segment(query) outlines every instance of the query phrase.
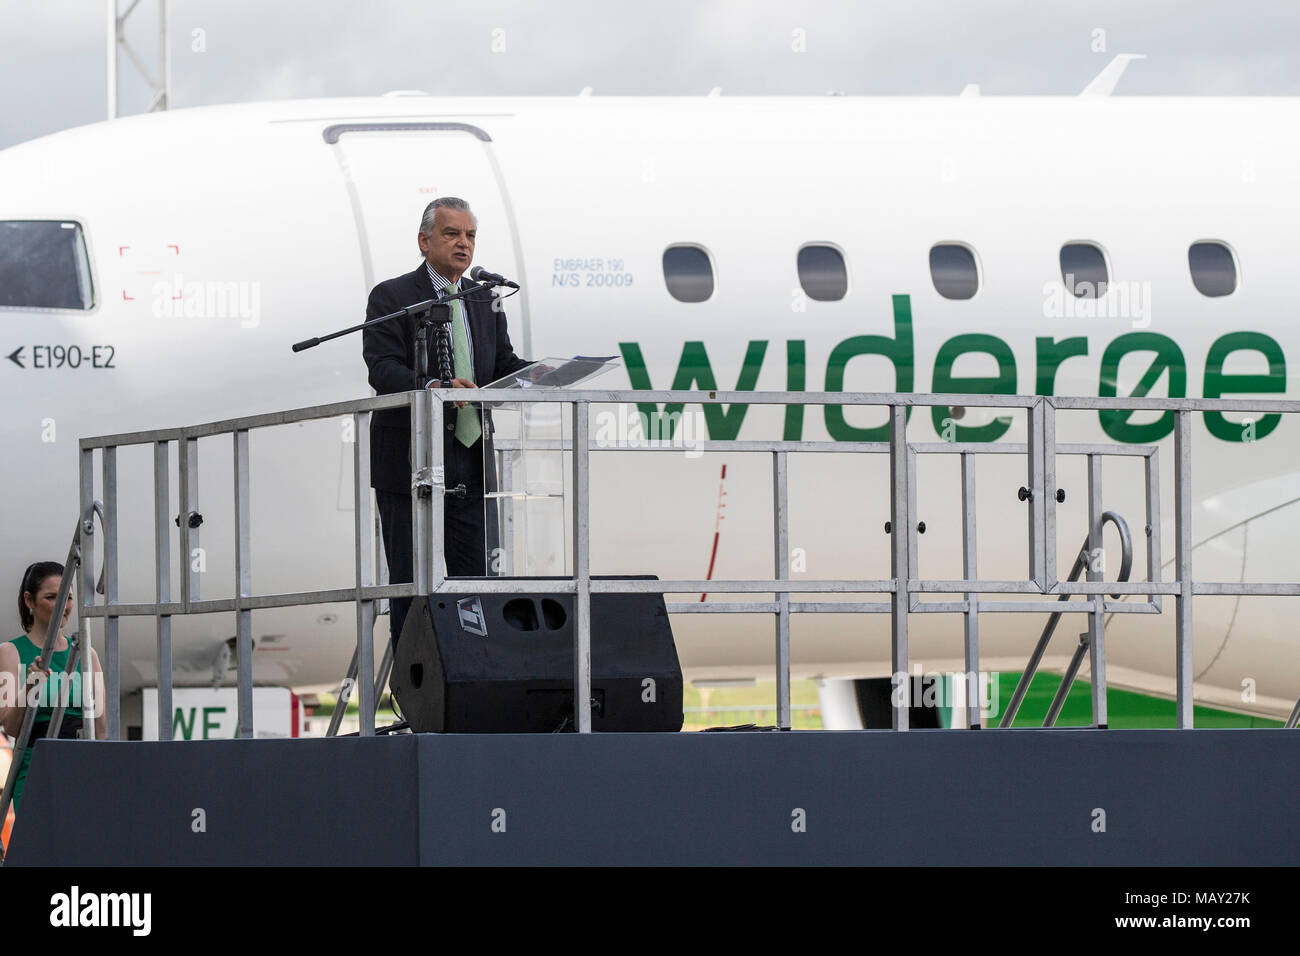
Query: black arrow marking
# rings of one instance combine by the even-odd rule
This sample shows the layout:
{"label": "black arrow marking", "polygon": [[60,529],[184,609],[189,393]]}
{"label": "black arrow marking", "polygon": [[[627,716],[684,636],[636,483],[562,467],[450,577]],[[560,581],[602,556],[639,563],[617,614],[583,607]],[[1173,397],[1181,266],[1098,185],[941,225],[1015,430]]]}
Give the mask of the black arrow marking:
{"label": "black arrow marking", "polygon": [[24,347],[20,346],[7,356],[7,358],[15,363],[20,368],[25,368],[21,360],[20,354]]}

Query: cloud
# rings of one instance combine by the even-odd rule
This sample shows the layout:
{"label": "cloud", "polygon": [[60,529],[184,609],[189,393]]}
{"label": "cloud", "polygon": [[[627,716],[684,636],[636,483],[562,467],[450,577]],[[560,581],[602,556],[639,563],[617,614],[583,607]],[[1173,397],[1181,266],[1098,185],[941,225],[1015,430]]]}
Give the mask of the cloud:
{"label": "cloud", "polygon": [[[918,0],[910,3],[786,2],[775,0],[662,0],[637,6],[592,6],[583,0],[462,4],[334,0],[287,0],[274,4],[244,0],[171,0],[173,107],[285,98],[376,95],[392,89],[418,89],[441,95],[573,95],[588,85],[599,95],[702,95],[717,85],[728,95],[912,94],[955,95],[967,82],[979,83],[984,95],[1076,94],[1118,52],[1144,52],[1149,58],[1130,67],[1119,94],[1267,95],[1300,93],[1300,15],[1288,5],[1261,0],[1192,4],[1161,0],[1138,4],[1108,0],[1080,9],[1005,0],[975,4]],[[102,5],[0,0],[0,146],[105,118],[106,31]],[[142,0],[128,22],[127,37],[152,69],[156,45],[156,3]],[[131,63],[122,60],[121,99],[123,113],[142,111],[149,94]],[[796,28],[806,37],[806,53],[791,49]],[[204,52],[192,50],[194,30],[203,30]],[[1104,30],[1106,50],[1094,52],[1095,30]]]}

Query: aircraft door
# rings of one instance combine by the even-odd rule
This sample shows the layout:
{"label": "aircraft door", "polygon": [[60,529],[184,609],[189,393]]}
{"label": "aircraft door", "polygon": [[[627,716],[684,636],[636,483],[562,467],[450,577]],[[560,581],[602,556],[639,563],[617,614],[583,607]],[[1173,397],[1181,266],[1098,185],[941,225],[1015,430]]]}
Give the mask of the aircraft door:
{"label": "aircraft door", "polygon": [[326,128],[324,138],[338,160],[355,219],[367,292],[379,281],[411,271],[422,260],[416,237],[424,207],[438,196],[457,196],[468,201],[480,223],[473,263],[519,281],[524,289],[510,298],[507,309],[512,339],[520,355],[532,354],[526,297],[513,212],[492,153],[493,145],[487,132],[469,124],[446,122],[398,122],[394,123],[340,124]]}

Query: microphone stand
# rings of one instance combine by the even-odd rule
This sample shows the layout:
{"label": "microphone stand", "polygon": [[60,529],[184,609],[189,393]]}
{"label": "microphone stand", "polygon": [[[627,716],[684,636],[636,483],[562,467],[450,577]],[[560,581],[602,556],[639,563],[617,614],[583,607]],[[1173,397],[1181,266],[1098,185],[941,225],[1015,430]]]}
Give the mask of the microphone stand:
{"label": "microphone stand", "polygon": [[[437,297],[407,306],[387,315],[318,337],[314,337],[292,344],[292,351],[300,352],[330,340],[367,328],[410,316],[416,320],[416,367],[417,379],[425,388],[430,379],[429,366],[428,334],[431,327],[435,330],[435,357],[437,362],[439,387],[449,389],[453,387],[454,373],[450,302],[481,290],[490,288],[496,283],[486,282],[476,285],[472,279],[470,287],[448,295],[443,291],[438,293]],[[456,428],[456,415],[447,415],[446,430],[450,432]]]}
{"label": "microphone stand", "polygon": [[[481,290],[491,288],[491,283],[476,284],[450,295],[440,292],[437,297],[407,306],[387,315],[366,320],[362,323],[321,336],[311,338],[292,344],[292,352],[300,352],[339,337],[409,316],[416,320],[416,371],[418,380],[427,384],[429,377],[428,329],[435,327],[435,355],[438,365],[438,377],[440,388],[452,388],[454,375],[450,326],[451,320],[450,302]],[[449,430],[454,428],[454,423],[448,425]]]}
{"label": "microphone stand", "polygon": [[[451,317],[449,304],[436,300],[427,311],[417,316],[416,339],[416,364],[417,380],[427,385],[429,379],[428,368],[428,334],[430,327],[434,327],[439,386],[445,388],[451,387],[454,376],[450,338],[450,327]],[[436,310],[438,315],[434,316]]]}

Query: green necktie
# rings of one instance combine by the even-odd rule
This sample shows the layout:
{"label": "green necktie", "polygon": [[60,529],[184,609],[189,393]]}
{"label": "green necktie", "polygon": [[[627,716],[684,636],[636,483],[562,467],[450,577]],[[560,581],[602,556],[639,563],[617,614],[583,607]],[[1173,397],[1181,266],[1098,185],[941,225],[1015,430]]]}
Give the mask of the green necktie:
{"label": "green necktie", "polygon": [[[454,372],[457,378],[473,381],[473,369],[462,301],[458,299],[451,301]],[[479,440],[482,434],[482,429],[477,409],[470,404],[459,410],[455,430],[455,436],[464,446],[469,447]]]}

